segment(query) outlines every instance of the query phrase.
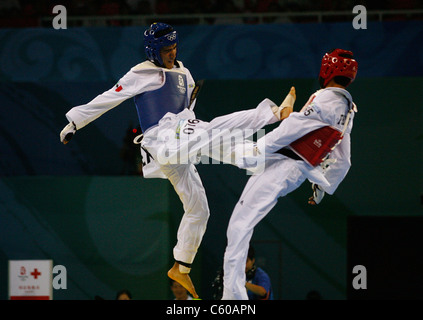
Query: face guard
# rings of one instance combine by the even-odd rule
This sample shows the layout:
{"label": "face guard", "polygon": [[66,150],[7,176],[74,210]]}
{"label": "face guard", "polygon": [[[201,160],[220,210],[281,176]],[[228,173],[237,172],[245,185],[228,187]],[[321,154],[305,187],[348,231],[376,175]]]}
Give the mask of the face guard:
{"label": "face guard", "polygon": [[345,87],[352,83],[356,76],[358,68],[358,63],[353,58],[353,52],[341,49],[335,49],[323,55],[319,77],[320,83],[322,88],[325,88],[332,79],[337,76],[341,76],[346,78],[350,80]]}
{"label": "face guard", "polygon": [[178,35],[176,31],[170,25],[163,23],[158,22],[152,24],[144,33],[144,42],[146,55],[148,60],[157,64],[163,67],[163,62],[160,55],[160,50],[164,47],[179,43],[178,42]]}

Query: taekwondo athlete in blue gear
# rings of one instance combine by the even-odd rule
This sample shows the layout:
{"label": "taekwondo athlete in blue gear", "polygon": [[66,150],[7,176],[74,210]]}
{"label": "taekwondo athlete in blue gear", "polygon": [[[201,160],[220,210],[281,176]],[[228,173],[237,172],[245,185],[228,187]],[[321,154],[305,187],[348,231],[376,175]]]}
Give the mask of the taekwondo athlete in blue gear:
{"label": "taekwondo athlete in blue gear", "polygon": [[[191,127],[187,135],[194,136],[200,129],[210,135],[213,130],[250,129],[256,131],[266,125],[281,120],[286,114],[287,109],[292,111],[292,106],[282,105],[278,107],[270,99],[265,99],[255,108],[218,117],[209,122],[198,120],[193,111],[196,101],[192,93],[196,91],[194,80],[189,70],[176,58],[178,49],[178,35],[171,25],[163,23],[153,23],[144,33],[145,52],[148,60],[134,66],[110,89],[99,95],[88,103],[74,107],[65,114],[69,122],[60,134],[60,140],[66,145],[76,132],[108,111],[130,98],[134,99],[143,135],[141,143],[141,154],[147,152],[149,161],[143,168],[143,177],[148,178],[166,178],[171,182],[183,205],[184,211],[177,234],[177,242],[173,250],[175,262],[173,266],[168,272],[168,276],[186,288],[194,298],[198,297],[189,275],[190,270],[205,231],[209,215],[209,209],[206,194],[199,175],[193,163],[172,163],[159,160],[163,152],[172,148],[172,152],[180,152],[182,147],[178,144],[185,138],[183,130],[177,135],[181,123],[189,123]],[[166,143],[162,138],[163,132],[173,132]],[[192,153],[197,152],[194,145]]]}
{"label": "taekwondo athlete in blue gear", "polygon": [[[168,112],[177,114],[188,107],[187,84],[187,75],[183,72],[168,72],[164,69],[164,82],[161,88],[151,91],[147,91],[137,95],[134,99],[137,110],[142,132],[144,132],[152,126],[157,125],[160,119]],[[160,50],[164,47],[168,47],[172,50],[177,50],[178,40],[178,34],[169,25],[162,23],[155,23],[144,33],[145,49],[146,55],[149,60],[159,67],[163,66],[163,60],[160,54]],[[175,52],[175,65],[179,68],[179,64],[176,59],[176,51]]]}
{"label": "taekwondo athlete in blue gear", "polygon": [[[159,89],[142,93],[134,97],[136,107],[142,132],[146,132],[152,126],[157,125],[161,118],[168,112],[177,114],[185,109],[188,105],[188,101],[186,93],[187,89],[187,79],[186,75],[173,72],[165,72],[164,85]],[[161,106],[166,106],[166,108],[162,108]]]}

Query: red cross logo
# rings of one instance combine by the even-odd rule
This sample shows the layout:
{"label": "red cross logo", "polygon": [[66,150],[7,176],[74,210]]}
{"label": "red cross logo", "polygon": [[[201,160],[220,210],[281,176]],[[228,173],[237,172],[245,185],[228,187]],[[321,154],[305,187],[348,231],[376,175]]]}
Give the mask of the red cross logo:
{"label": "red cross logo", "polygon": [[35,278],[33,279],[37,279],[40,274],[41,276],[41,274],[37,269],[36,267],[32,273],[31,271],[31,275]]}

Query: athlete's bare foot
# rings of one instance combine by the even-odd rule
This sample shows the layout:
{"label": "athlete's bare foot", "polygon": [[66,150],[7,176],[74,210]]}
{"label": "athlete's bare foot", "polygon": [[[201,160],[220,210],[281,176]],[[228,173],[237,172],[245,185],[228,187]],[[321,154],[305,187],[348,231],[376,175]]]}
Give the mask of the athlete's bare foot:
{"label": "athlete's bare foot", "polygon": [[193,284],[190,278],[188,273],[181,273],[179,269],[179,263],[175,262],[175,263],[172,268],[168,271],[168,277],[182,285],[185,289],[187,289],[189,293],[194,297],[192,298],[198,299],[199,297],[196,292]]}

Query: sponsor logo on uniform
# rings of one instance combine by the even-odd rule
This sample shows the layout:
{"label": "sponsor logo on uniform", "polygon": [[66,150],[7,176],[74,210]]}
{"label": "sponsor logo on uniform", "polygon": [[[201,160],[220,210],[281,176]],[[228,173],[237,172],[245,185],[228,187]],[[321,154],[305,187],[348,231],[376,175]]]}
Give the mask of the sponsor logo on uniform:
{"label": "sponsor logo on uniform", "polygon": [[182,75],[178,75],[178,83],[177,87],[182,94],[185,94],[186,90],[185,84]]}
{"label": "sponsor logo on uniform", "polygon": [[321,139],[318,139],[314,140],[313,144],[319,148],[323,147],[322,146],[322,140]]}

